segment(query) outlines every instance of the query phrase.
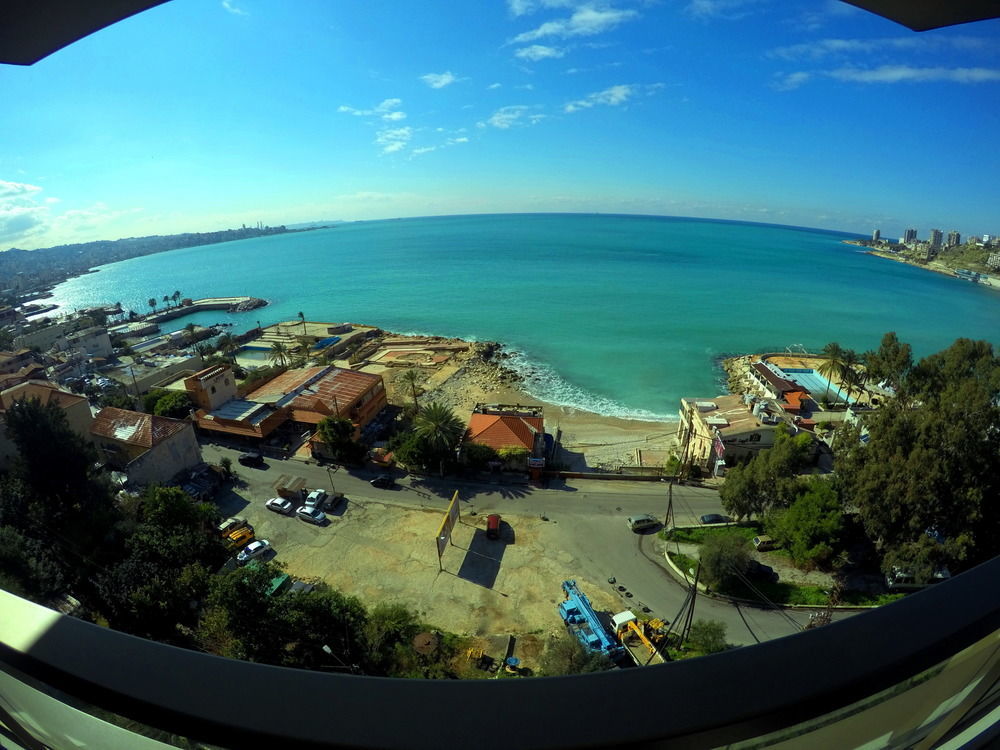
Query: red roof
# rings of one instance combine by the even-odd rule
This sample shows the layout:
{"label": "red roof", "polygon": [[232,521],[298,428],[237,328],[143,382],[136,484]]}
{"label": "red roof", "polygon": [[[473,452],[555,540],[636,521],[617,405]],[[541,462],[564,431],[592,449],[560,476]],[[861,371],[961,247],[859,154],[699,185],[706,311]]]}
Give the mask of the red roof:
{"label": "red roof", "polygon": [[534,446],[534,435],[544,431],[544,421],[542,417],[473,413],[470,418],[467,435],[469,442],[490,446],[495,449],[514,446],[521,446],[531,451]]}
{"label": "red roof", "polygon": [[762,362],[755,362],[752,367],[756,371],[767,381],[774,387],[777,393],[782,394],[791,391],[803,391],[802,386],[786,378],[779,376],[769,368]]}
{"label": "red roof", "polygon": [[0,408],[7,409],[15,402],[22,399],[37,399],[43,406],[52,403],[66,409],[74,404],[87,401],[85,397],[62,390],[57,386],[48,382],[33,380],[9,387],[0,394]]}
{"label": "red roof", "polygon": [[111,407],[105,407],[96,416],[90,430],[93,435],[129,444],[151,448],[184,429],[189,424],[185,421]]}
{"label": "red roof", "polygon": [[381,375],[357,372],[330,366],[298,369],[285,372],[246,396],[249,401],[265,401],[302,390],[291,402],[292,409],[297,415],[292,419],[305,422],[318,421],[322,416],[314,420],[305,417],[304,412],[313,412],[323,416],[336,414],[338,408],[344,418],[352,405],[367,392],[381,382]]}

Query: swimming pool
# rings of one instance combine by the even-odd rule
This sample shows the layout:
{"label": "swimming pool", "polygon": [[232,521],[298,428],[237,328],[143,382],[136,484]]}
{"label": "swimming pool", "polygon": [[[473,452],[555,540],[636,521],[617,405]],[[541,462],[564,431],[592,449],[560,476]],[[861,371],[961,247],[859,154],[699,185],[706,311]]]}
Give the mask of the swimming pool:
{"label": "swimming pool", "polygon": [[829,400],[834,401],[840,401],[855,402],[854,398],[848,399],[845,393],[813,369],[785,368],[779,368],[786,376],[808,390],[815,401],[819,402],[827,399],[827,391],[829,387]]}
{"label": "swimming pool", "polygon": [[267,361],[270,348],[257,346],[244,345],[234,353],[238,359],[250,360],[263,362]]}

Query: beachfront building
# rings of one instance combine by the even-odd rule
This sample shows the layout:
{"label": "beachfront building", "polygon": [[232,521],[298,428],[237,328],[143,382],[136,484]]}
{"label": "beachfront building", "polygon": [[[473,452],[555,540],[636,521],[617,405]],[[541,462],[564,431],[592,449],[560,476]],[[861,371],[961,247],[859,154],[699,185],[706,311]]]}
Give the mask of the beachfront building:
{"label": "beachfront building", "polygon": [[502,455],[506,452],[515,454],[515,468],[543,468],[546,449],[543,412],[541,407],[497,404],[477,404],[471,413],[463,443],[463,448],[471,443],[488,446]]}
{"label": "beachfront building", "polygon": [[796,429],[789,418],[785,417],[781,408],[749,395],[724,395],[709,399],[681,398],[679,438],[686,451],[686,461],[714,474],[725,464],[741,460],[773,446],[778,425],[787,423],[794,434]]}
{"label": "beachfront building", "polygon": [[228,364],[202,370],[185,380],[185,388],[198,408],[196,415],[198,427],[209,432],[259,440],[264,439],[287,421],[312,429],[326,417],[349,419],[354,424],[356,437],[388,403],[381,375],[365,373],[329,366],[318,366],[285,371],[241,394]]}
{"label": "beachfront building", "polygon": [[[90,437],[90,429],[93,419],[88,400],[84,397],[61,389],[53,383],[43,380],[30,380],[4,389],[0,394],[0,419],[20,401],[34,399],[39,401],[43,407],[52,404],[62,409],[72,430],[89,441]],[[12,457],[17,454],[17,449],[13,442],[6,434],[6,430],[0,427],[0,468],[5,468]]]}
{"label": "beachfront building", "polygon": [[757,395],[777,400],[784,411],[796,415],[800,414],[804,409],[808,408],[811,396],[810,392],[798,383],[786,377],[784,372],[767,361],[759,361],[752,364],[748,371],[749,381]]}
{"label": "beachfront building", "polygon": [[109,467],[124,472],[130,482],[140,485],[168,482],[181,472],[193,468],[202,462],[201,451],[191,422],[105,406],[97,415],[90,428],[90,435],[101,456]]}

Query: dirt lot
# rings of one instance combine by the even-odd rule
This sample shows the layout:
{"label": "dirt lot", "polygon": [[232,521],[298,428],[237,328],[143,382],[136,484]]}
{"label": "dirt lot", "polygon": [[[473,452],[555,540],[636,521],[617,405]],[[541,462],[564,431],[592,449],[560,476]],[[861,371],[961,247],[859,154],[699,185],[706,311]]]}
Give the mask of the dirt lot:
{"label": "dirt lot", "polygon": [[371,501],[346,500],[329,514],[331,524],[321,528],[268,511],[259,500],[249,502],[232,495],[222,510],[248,517],[259,538],[268,538],[289,573],[300,579],[319,579],[344,592],[355,594],[368,606],[381,601],[397,601],[415,608],[429,624],[457,633],[478,636],[562,632],[562,624],[555,607],[562,600],[561,581],[574,577],[598,610],[617,610],[615,599],[597,582],[578,577],[579,565],[569,550],[574,549],[573,540],[559,525],[534,516],[505,515],[501,540],[486,539],[485,516],[463,515],[442,558],[443,571],[439,571],[435,540],[443,515],[440,510],[420,510]]}

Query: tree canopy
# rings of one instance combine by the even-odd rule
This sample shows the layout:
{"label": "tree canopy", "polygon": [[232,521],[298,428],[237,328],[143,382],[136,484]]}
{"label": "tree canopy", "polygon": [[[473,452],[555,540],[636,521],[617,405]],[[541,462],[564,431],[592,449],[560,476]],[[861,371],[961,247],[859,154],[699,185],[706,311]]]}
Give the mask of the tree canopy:
{"label": "tree canopy", "polygon": [[727,469],[725,482],[720,489],[720,499],[724,509],[729,513],[740,519],[754,515],[761,516],[773,507],[787,507],[798,494],[798,481],[794,476],[808,464],[811,455],[813,438],[805,432],[792,436],[784,425],[779,425],[772,448],[758,452],[747,464]]}
{"label": "tree canopy", "polygon": [[926,358],[900,376],[900,397],[889,401],[866,418],[867,443],[859,441],[860,427],[845,431],[836,465],[839,492],[846,507],[857,510],[870,537],[883,549],[887,559],[905,557],[906,550],[916,553],[926,547],[925,537],[937,539],[943,558],[951,564],[965,566],[991,557],[1000,551],[1000,399],[1000,362],[988,342],[959,339],[950,348]]}

